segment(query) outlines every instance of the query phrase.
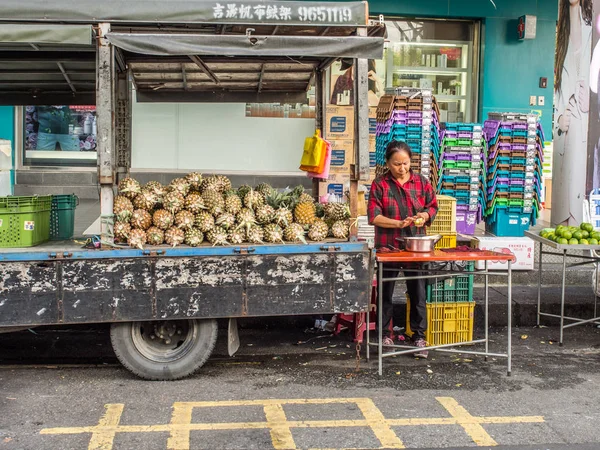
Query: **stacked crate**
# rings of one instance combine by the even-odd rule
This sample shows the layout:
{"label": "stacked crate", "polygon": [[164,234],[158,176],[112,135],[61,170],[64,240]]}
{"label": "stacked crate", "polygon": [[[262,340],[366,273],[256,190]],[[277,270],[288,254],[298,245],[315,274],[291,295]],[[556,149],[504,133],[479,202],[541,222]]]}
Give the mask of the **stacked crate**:
{"label": "stacked crate", "polygon": [[543,148],[544,136],[536,114],[490,113],[484,125],[484,131],[488,143],[489,153],[487,164],[487,193],[486,230],[497,236],[523,236],[530,226],[535,224],[538,214],[543,183]]}
{"label": "stacked crate", "polygon": [[447,123],[441,135],[442,140],[441,151],[439,158],[439,171],[438,182],[435,186],[439,194],[448,195],[457,199],[456,216],[456,232],[463,234],[474,234],[476,226],[482,219],[486,204],[486,167],[485,163],[487,154],[486,143],[483,137],[483,128],[481,124]]}
{"label": "stacked crate", "polygon": [[439,110],[431,90],[408,88],[396,88],[393,94],[387,94],[381,97],[376,114],[376,149],[375,162],[377,176],[381,175],[386,172],[385,157],[386,146],[393,140],[404,141],[409,145],[413,153],[411,164],[413,171],[429,178],[432,172],[432,154],[439,153]]}

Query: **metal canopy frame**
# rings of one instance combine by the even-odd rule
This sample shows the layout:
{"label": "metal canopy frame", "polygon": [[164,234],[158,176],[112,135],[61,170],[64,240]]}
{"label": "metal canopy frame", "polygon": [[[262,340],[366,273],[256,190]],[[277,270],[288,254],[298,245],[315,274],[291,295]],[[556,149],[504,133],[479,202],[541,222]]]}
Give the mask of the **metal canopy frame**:
{"label": "metal canopy frame", "polygon": [[[95,29],[95,41],[90,45],[20,43],[0,52],[0,104],[18,105],[37,104],[96,104],[98,128],[98,171],[100,187],[102,241],[112,244],[113,198],[117,172],[127,171],[128,165],[122,164],[124,151],[130,159],[131,110],[129,93],[131,83],[136,91],[138,101],[253,102],[295,102],[307,100],[307,92],[314,83],[316,90],[316,127],[324,130],[326,70],[335,60],[344,57],[355,57],[355,153],[357,164],[353,165],[350,187],[350,213],[356,218],[358,180],[369,180],[368,135],[368,87],[367,58],[379,58],[383,50],[384,20],[367,25],[359,14],[358,23],[337,23],[332,25],[313,14],[308,22],[302,23],[303,8],[336,8],[363,9],[365,22],[368,15],[366,3],[263,2],[254,0],[251,5],[297,6],[299,23],[258,23],[250,25],[214,20],[203,23],[191,23],[184,21],[166,26],[151,20],[125,24],[117,18],[104,21],[87,20]],[[270,42],[303,41],[306,55],[294,51],[290,57],[283,45],[281,53],[277,53],[277,45],[271,47],[272,54],[258,56],[250,49],[236,48],[233,56],[222,56],[218,44],[213,53],[198,55],[175,50],[173,56],[142,54],[118,48],[110,42],[111,32],[128,34],[143,33],[159,33],[162,40],[170,33],[212,36],[232,36],[249,40],[250,44],[274,37]],[[55,17],[65,5],[58,0],[49,6],[44,3],[42,13],[51,22],[86,22],[85,17],[99,4],[84,0],[93,9],[87,10],[78,3],[78,11],[85,11],[74,15],[71,6],[64,10],[65,18]],[[136,12],[128,6],[152,3],[157,8],[178,4],[185,9],[192,3],[211,4],[205,1],[155,3],[132,0],[125,3],[129,14]],[[4,0],[0,5],[0,27],[7,10],[18,6],[15,0]],[[38,18],[18,19],[35,11],[28,2],[27,8],[13,14],[16,22]],[[327,52],[317,46],[335,43]],[[181,10],[174,10],[172,17],[181,17]],[[356,225],[352,225],[351,236],[356,236]],[[104,11],[110,11],[103,2]]]}

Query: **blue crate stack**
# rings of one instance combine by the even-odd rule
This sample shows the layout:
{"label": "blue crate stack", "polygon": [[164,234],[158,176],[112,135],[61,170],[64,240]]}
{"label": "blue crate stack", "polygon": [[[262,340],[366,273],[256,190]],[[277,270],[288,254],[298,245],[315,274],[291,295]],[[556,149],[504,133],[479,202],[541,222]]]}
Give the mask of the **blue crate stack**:
{"label": "blue crate stack", "polygon": [[457,198],[456,227],[457,233],[473,235],[477,224],[482,220],[486,204],[486,178],[487,144],[483,136],[483,128],[482,124],[466,123],[446,123],[443,127],[441,134],[442,148],[438,165],[439,169],[438,182],[436,186],[438,194],[448,195]]}
{"label": "blue crate stack", "polygon": [[378,177],[387,171],[385,163],[385,151],[388,144],[393,140],[405,141],[410,147],[413,153],[411,164],[412,170],[429,178],[433,172],[437,171],[437,167],[432,165],[437,159],[440,147],[439,128],[439,111],[431,90],[411,88],[397,88],[381,97],[376,114],[376,173]]}
{"label": "blue crate stack", "polygon": [[530,226],[535,224],[538,216],[543,178],[543,156],[544,136],[537,114],[503,113],[490,113],[484,124],[484,131],[488,144],[489,153],[487,163],[487,192],[486,231],[497,236],[523,236]]}

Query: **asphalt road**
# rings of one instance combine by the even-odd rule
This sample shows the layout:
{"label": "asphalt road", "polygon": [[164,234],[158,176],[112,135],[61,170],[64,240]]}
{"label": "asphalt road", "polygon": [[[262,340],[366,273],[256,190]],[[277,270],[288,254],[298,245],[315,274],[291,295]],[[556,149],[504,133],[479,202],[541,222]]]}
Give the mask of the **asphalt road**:
{"label": "asphalt road", "polygon": [[[138,379],[118,365],[109,345],[106,327],[83,327],[71,332],[43,329],[0,335],[0,449],[108,449],[333,448],[457,448],[546,449],[600,449],[600,388],[600,330],[589,326],[567,331],[564,348],[556,345],[557,330],[552,328],[515,330],[513,377],[507,377],[505,361],[451,354],[432,354],[427,361],[404,356],[386,360],[384,377],[377,376],[375,363],[362,360],[357,373],[354,346],[344,337],[323,336],[301,330],[241,330],[242,349],[233,359],[226,356],[222,338],[213,358],[192,378],[174,382],[149,382]],[[501,329],[492,336],[496,346],[502,343],[504,335]]]}

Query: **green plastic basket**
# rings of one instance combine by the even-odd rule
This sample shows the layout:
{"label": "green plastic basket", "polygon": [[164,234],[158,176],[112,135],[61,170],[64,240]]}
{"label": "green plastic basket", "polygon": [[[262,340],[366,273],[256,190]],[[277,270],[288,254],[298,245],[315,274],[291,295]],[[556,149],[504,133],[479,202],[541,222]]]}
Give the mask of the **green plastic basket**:
{"label": "green plastic basket", "polygon": [[[473,274],[469,275],[458,275],[435,283],[427,286],[427,302],[473,302]],[[474,269],[474,262],[468,262],[466,269],[467,272],[472,272]]]}
{"label": "green plastic basket", "polygon": [[50,216],[52,200],[52,196],[20,196],[14,197],[0,197],[0,247],[4,248],[27,247],[34,246],[49,240],[50,228]]}
{"label": "green plastic basket", "polygon": [[79,203],[78,197],[73,194],[68,195],[56,195],[52,196],[52,207],[50,219],[50,240],[67,240],[72,238],[74,234],[75,210]]}

